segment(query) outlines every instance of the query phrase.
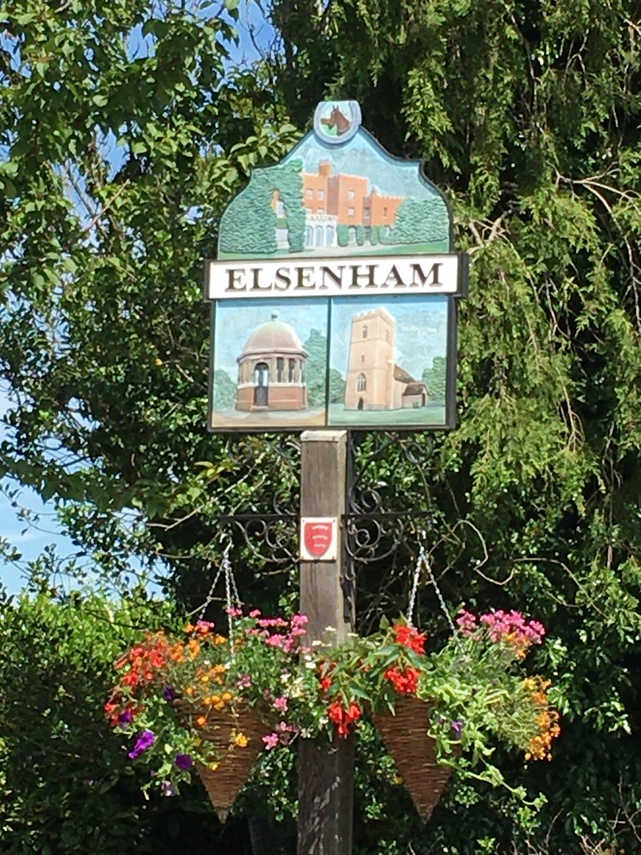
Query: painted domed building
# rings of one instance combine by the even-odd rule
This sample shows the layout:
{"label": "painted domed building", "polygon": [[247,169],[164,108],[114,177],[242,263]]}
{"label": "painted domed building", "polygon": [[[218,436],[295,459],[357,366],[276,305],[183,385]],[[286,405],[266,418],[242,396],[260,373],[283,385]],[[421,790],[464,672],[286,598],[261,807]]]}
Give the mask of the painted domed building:
{"label": "painted domed building", "polygon": [[236,399],[236,409],[242,411],[271,410],[307,410],[307,393],[305,379],[305,363],[308,355],[305,351],[296,332],[290,325],[278,319],[278,313],[273,313],[270,321],[259,327],[251,333],[238,359],[238,377]]}

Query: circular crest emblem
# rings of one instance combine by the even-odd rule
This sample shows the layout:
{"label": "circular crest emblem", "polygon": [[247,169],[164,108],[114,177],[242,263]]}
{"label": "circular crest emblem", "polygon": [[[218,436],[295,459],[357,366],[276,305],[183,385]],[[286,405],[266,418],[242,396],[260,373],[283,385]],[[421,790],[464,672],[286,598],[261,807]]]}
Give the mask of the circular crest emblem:
{"label": "circular crest emblem", "polygon": [[314,130],[316,134],[323,142],[336,145],[345,143],[357,133],[361,123],[361,113],[359,104],[355,101],[328,101],[318,104],[314,117]]}

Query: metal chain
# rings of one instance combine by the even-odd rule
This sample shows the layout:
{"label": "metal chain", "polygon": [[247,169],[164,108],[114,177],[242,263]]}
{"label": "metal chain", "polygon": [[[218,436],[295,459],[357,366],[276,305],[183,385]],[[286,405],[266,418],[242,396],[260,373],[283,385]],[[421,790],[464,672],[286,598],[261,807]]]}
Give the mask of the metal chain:
{"label": "metal chain", "polygon": [[420,537],[419,554],[416,567],[412,592],[412,596],[410,602],[409,619],[412,623],[414,603],[418,584],[418,578],[420,574],[420,568],[424,567],[431,583],[435,591],[442,611],[446,617],[449,626],[452,631],[454,637],[460,645],[458,639],[457,628],[454,623],[451,615],[432,569],[423,541],[426,532],[420,531]]}
{"label": "metal chain", "polygon": [[214,599],[214,593],[220,577],[224,574],[226,602],[226,610],[227,612],[230,640],[233,634],[233,617],[230,612],[234,605],[240,605],[241,601],[238,592],[229,555],[232,544],[230,540],[225,547],[221,562],[204,601],[197,609],[189,613],[187,617],[197,616],[197,620],[202,618],[207,608]]}
{"label": "metal chain", "polygon": [[415,626],[414,619],[414,613],[419,581],[422,567],[426,560],[425,552],[423,544],[421,543],[419,548],[419,552],[415,568],[411,592],[408,607],[407,619],[410,626]]}

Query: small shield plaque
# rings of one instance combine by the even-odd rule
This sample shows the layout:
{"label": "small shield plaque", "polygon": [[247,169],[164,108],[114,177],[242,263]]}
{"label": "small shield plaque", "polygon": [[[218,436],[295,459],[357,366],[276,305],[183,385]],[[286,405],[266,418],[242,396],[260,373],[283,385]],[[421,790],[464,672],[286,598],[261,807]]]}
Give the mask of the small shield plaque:
{"label": "small shield plaque", "polygon": [[308,518],[301,518],[301,543],[300,556],[302,561],[335,561],[337,557],[337,518]]}

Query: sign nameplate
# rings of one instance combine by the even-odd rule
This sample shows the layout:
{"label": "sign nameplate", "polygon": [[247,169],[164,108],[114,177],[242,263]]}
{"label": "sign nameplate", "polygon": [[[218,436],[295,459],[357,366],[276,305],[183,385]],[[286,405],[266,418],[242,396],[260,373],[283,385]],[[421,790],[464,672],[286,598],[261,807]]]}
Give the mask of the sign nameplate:
{"label": "sign nameplate", "polygon": [[310,296],[358,296],[412,294],[461,294],[460,255],[452,254],[401,257],[337,258],[245,261],[241,262],[215,261],[208,263],[207,291],[207,300],[236,299],[254,299],[262,297],[295,298]]}

